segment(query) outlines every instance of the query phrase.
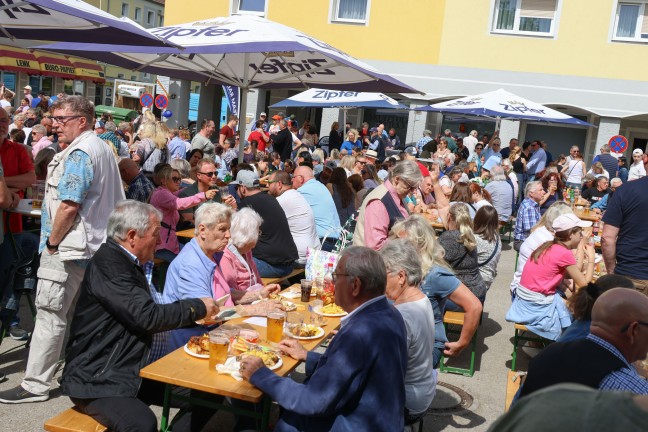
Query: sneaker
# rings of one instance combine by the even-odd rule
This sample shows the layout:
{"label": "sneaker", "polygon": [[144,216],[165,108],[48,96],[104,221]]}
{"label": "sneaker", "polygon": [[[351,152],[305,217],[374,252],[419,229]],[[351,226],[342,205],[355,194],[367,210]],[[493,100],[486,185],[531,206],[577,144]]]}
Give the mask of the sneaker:
{"label": "sneaker", "polygon": [[12,340],[23,341],[28,339],[29,337],[29,332],[17,326],[11,326],[9,330],[9,334]]}
{"label": "sneaker", "polygon": [[48,400],[49,396],[48,394],[44,395],[37,395],[29,392],[25,390],[20,385],[15,388],[3,391],[0,392],[0,403],[12,404],[16,404],[30,402],[37,402],[44,401]]}

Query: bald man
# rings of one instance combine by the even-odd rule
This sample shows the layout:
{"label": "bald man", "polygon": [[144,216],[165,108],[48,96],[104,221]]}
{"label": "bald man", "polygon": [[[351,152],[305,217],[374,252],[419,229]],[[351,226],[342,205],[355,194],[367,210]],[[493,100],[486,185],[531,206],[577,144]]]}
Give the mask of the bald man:
{"label": "bald man", "polygon": [[127,199],[133,199],[142,202],[147,203],[151,193],[155,187],[151,181],[141,172],[138,164],[132,160],[124,157],[118,164],[121,178],[126,183],[127,187],[125,194]]}
{"label": "bald man", "polygon": [[520,394],[521,398],[540,389],[559,383],[576,383],[602,390],[625,391],[648,396],[648,382],[639,375],[631,363],[645,358],[648,352],[648,321],[648,297],[632,289],[614,288],[602,294],[593,305],[590,333],[586,338],[562,343],[555,343],[546,348],[530,362],[528,375]]}

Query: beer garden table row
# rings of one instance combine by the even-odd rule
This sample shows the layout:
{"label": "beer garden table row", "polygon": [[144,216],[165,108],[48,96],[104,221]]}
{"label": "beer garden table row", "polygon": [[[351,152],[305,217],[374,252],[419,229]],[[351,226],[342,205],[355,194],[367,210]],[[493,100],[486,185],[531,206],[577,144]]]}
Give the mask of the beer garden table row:
{"label": "beer garden table row", "polygon": [[[219,374],[214,370],[208,370],[208,359],[195,358],[187,354],[182,347],[140,370],[140,377],[166,383],[164,398],[161,426],[163,432],[168,430],[171,399],[183,400],[211,408],[235,412],[239,414],[261,420],[261,431],[268,430],[268,425],[271,401],[269,397],[245,380],[237,381],[229,375]],[[237,408],[186,396],[174,395],[172,391],[172,386],[176,386],[232,398],[253,403],[263,403],[263,410],[261,415],[254,411]],[[326,325],[323,326],[324,334],[320,339],[300,341],[306,349],[311,350],[315,348],[330,335],[332,331],[339,326],[340,318],[334,317],[325,317]],[[266,327],[245,322],[249,317],[232,319],[226,323],[244,328],[251,328],[258,332],[260,341],[267,341]],[[274,372],[281,376],[288,376],[300,363],[288,356],[282,356],[283,365]],[[305,323],[309,318],[308,303],[304,303],[297,298],[289,300],[298,306],[297,310],[287,314],[302,314]],[[298,283],[287,289],[300,288]]]}

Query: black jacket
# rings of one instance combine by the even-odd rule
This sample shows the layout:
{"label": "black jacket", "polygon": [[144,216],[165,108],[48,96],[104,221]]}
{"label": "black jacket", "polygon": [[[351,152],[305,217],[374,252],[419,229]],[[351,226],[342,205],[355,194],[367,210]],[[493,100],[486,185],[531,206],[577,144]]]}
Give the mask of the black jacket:
{"label": "black jacket", "polygon": [[80,294],[71,325],[69,341],[66,350],[66,362],[61,385],[63,394],[77,398],[136,397],[140,383],[139,371],[146,363],[153,333],[169,330],[188,325],[205,316],[206,310],[204,303],[199,299],[184,300],[171,304],[158,305],[152,300],[144,272],[116,242],[107,240],[89,262],[80,290]]}
{"label": "black jacket", "polygon": [[292,149],[293,143],[293,139],[292,134],[288,128],[285,128],[270,137],[273,141],[273,147],[274,151],[280,154],[282,162],[291,158]]}

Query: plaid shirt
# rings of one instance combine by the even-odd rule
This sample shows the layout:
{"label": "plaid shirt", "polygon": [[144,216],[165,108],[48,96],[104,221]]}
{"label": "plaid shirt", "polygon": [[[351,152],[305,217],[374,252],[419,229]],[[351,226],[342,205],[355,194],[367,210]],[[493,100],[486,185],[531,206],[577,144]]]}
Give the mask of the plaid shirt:
{"label": "plaid shirt", "polygon": [[617,348],[601,338],[591,334],[587,338],[608,350],[625,363],[626,367],[610,373],[606,375],[599,385],[599,389],[603,390],[626,391],[643,395],[648,395],[648,381],[640,376],[635,369],[620,352]]}
{"label": "plaid shirt", "polygon": [[541,216],[540,213],[540,208],[538,203],[530,198],[525,198],[520,205],[517,215],[514,236],[514,240],[519,241],[524,241],[529,236],[531,228],[538,222]]}
{"label": "plaid shirt", "polygon": [[133,180],[129,185],[125,195],[127,199],[131,199],[146,203],[148,200],[151,193],[155,188],[154,184],[140,172]]}
{"label": "plaid shirt", "polygon": [[[152,363],[167,354],[167,346],[168,332],[153,333],[152,343],[149,352],[146,364]],[[156,304],[163,304],[162,298],[162,294],[157,291],[152,281],[153,275],[154,261],[149,261],[141,265],[137,257],[123,247],[122,248],[136,264],[142,266],[147,281],[152,298]]]}

